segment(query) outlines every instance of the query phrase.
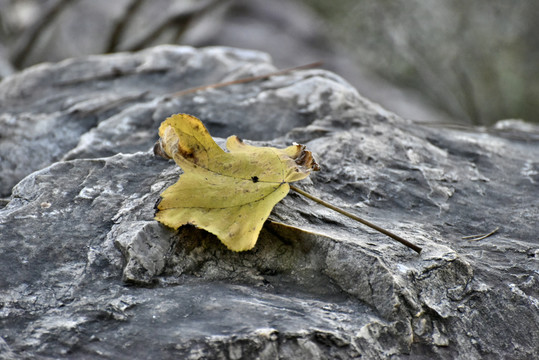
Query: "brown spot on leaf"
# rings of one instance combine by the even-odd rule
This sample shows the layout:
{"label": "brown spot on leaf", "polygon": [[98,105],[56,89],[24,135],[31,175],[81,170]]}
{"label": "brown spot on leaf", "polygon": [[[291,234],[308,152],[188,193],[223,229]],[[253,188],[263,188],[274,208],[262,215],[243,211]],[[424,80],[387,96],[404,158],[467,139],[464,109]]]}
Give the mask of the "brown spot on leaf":
{"label": "brown spot on leaf", "polygon": [[299,152],[297,156],[293,159],[296,163],[299,166],[306,169],[311,169],[314,171],[319,171],[320,169],[311,152],[307,150],[305,150],[305,145],[297,145]]}
{"label": "brown spot on leaf", "polygon": [[182,157],[196,164],[199,162],[199,158],[197,156],[197,149],[188,148],[183,146],[179,143],[178,144],[178,154]]}

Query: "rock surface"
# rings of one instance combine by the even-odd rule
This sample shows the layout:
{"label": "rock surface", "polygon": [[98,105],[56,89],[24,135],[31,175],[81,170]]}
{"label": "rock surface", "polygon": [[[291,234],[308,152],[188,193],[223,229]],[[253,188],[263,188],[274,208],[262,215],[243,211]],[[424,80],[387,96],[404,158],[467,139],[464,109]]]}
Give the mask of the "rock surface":
{"label": "rock surface", "polygon": [[[34,67],[0,82],[0,128],[1,190],[8,200],[0,215],[0,358],[140,358],[293,359],[358,358],[527,359],[539,356],[539,246],[537,236],[539,209],[539,128],[508,121],[493,129],[427,128],[404,120],[365,99],[337,75],[321,70],[306,70],[258,81],[177,96],[172,93],[191,87],[274,70],[266,54],[246,50],[163,46],[136,53],[89,57]],[[174,163],[154,157],[151,151],[159,123],[171,113],[188,112],[201,118],[215,137],[234,135],[278,147],[300,141],[316,154],[323,170],[299,184],[309,192],[381,225],[424,247],[421,255],[293,193],[276,206],[252,252],[230,253],[214,236],[189,226],[174,232],[153,221],[153,207],[161,191],[176,181],[181,171]],[[484,240],[472,241],[461,237],[489,232],[498,226],[501,230]]]}

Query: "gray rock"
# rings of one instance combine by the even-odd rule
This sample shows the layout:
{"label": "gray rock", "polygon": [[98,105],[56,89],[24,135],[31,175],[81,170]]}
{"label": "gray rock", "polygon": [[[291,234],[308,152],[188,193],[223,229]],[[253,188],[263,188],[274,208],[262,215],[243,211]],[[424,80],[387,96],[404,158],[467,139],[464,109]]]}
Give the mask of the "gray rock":
{"label": "gray rock", "polygon": [[[267,73],[275,70],[266,54],[253,51],[228,50],[224,48],[207,48],[197,51],[189,47],[162,46],[134,54],[121,53],[110,56],[68,60],[59,63],[38,65],[18,75],[7,78],[0,84],[0,126],[3,130],[0,139],[0,195],[8,195],[11,189],[22,177],[57,160],[81,157],[98,157],[150,148],[157,138],[155,129],[168,115],[182,111],[193,114],[205,121],[212,134],[223,136],[232,132],[249,139],[272,139],[297,126],[309,124],[318,114],[306,106],[299,115],[290,104],[299,101],[307,102],[306,94],[302,87],[309,86],[321,88],[311,96],[321,96],[326,82],[335,82],[348,87],[340,78],[329,74],[322,79],[314,76],[316,72],[306,73],[304,82],[295,77],[277,77],[268,81],[250,83],[246,86],[237,87],[233,97],[226,95],[228,90],[214,89],[199,97],[196,93],[177,97],[173,93],[196,86]],[[274,112],[267,112],[259,99],[253,98],[253,91],[267,103],[274,103]],[[304,99],[294,99],[302,91]]]}
{"label": "gray rock", "polygon": [[[3,129],[11,124],[9,136],[1,136],[2,177],[9,168],[4,159],[25,169],[2,183],[10,201],[0,212],[0,349],[3,358],[209,358],[224,359],[425,358],[533,358],[539,356],[538,260],[539,250],[537,240],[539,156],[538,128],[508,121],[493,129],[430,128],[407,122],[363,98],[338,76],[322,70],[306,70],[265,80],[179,96],[169,95],[184,88],[268,71],[274,68],[263,53],[223,48],[159,47],[138,53],[92,57],[35,67],[0,83]],[[203,119],[214,136],[237,134],[258,144],[286,145],[294,141],[305,143],[317,156],[323,170],[298,184],[313,194],[379,224],[424,248],[420,256],[390,239],[293,193],[276,206],[253,251],[238,253],[228,251],[212,234],[187,226],[175,232],[153,221],[154,205],[163,189],[175,182],[182,171],[173,163],[156,157],[150,152],[160,121],[175,112],[190,112]],[[501,230],[484,240],[470,241],[461,237],[488,232],[499,226]]]}

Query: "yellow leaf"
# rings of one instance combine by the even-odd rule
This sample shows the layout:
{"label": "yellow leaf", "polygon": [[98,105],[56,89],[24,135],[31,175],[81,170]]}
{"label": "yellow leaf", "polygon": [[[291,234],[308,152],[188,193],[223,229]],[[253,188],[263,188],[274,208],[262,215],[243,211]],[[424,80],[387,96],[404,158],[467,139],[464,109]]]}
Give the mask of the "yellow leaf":
{"label": "yellow leaf", "polygon": [[200,120],[187,114],[177,114],[166,119],[159,128],[160,139],[155,149],[156,153],[173,159],[184,171],[179,180],[161,194],[161,200],[157,207],[156,220],[174,229],[186,224],[194,225],[216,235],[232,251],[243,251],[253,248],[263,225],[276,203],[286,196],[290,188],[288,182],[300,180],[308,176],[312,170],[318,170],[318,166],[309,151],[302,145],[295,145],[282,149],[270,147],[257,147],[246,144],[236,136],[229,137],[226,143],[227,153],[218,146]]}

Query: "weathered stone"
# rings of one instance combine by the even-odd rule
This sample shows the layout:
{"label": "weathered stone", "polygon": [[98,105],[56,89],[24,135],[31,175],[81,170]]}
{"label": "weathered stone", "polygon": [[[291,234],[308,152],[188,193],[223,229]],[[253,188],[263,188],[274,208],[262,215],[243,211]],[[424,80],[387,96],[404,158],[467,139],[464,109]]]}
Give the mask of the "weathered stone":
{"label": "weathered stone", "polygon": [[[0,139],[0,195],[8,195],[12,187],[24,176],[57,160],[81,157],[96,157],[151,148],[157,137],[154,129],[170,114],[180,112],[190,113],[204,120],[213,135],[222,136],[232,132],[249,139],[271,139],[284,134],[294,127],[309,124],[317,115],[318,108],[306,107],[296,111],[292,105],[298,100],[306,104],[310,97],[320,97],[328,82],[345,89],[347,85],[338,77],[327,73],[323,78],[315,76],[316,71],[303,75],[303,80],[297,77],[276,77],[268,81],[251,83],[246,86],[236,86],[237,91],[230,95],[227,90],[218,89],[206,91],[204,96],[189,94],[179,97],[172,94],[192,87],[254,75],[265,74],[275,70],[266,54],[253,51],[230,50],[226,48],[207,48],[197,51],[189,47],[162,46],[131,55],[126,53],[107,56],[68,60],[55,64],[40,65],[4,80],[0,89],[0,126],[3,130]],[[264,110],[267,103],[272,103],[275,107],[271,113]],[[304,91],[306,87],[315,90],[311,95]]]}
{"label": "weathered stone", "polygon": [[[7,157],[30,173],[12,189],[9,202],[0,212],[0,350],[4,357],[43,358],[258,358],[262,359],[373,358],[504,358],[525,359],[539,356],[538,255],[537,233],[539,165],[538,129],[509,121],[494,130],[431,128],[407,122],[361,97],[351,86],[330,72],[310,70],[173,98],[169,93],[189,87],[274,69],[265,54],[225,48],[197,49],[177,47],[160,47],[139,53],[94,57],[35,67],[0,84],[3,119],[11,119],[12,135],[1,139],[2,175]],[[173,112],[194,112],[204,120],[214,136],[236,134],[280,146],[296,141],[304,143],[316,154],[323,169],[298,185],[318,196],[385,227],[424,248],[420,256],[386,237],[293,193],[276,206],[252,252],[231,253],[212,235],[187,225],[176,233],[153,221],[154,205],[160,193],[182,173],[173,162],[154,157],[150,150],[160,121]],[[499,225],[501,230],[485,240],[471,241],[461,237],[490,231]],[[164,58],[163,71],[141,71],[142,64],[154,64]],[[51,85],[51,78],[69,78],[60,86]],[[36,155],[40,162],[32,163],[27,158]],[[182,76],[191,79],[179,87]],[[97,110],[100,115],[80,115]],[[196,62],[196,72],[188,67]]]}

